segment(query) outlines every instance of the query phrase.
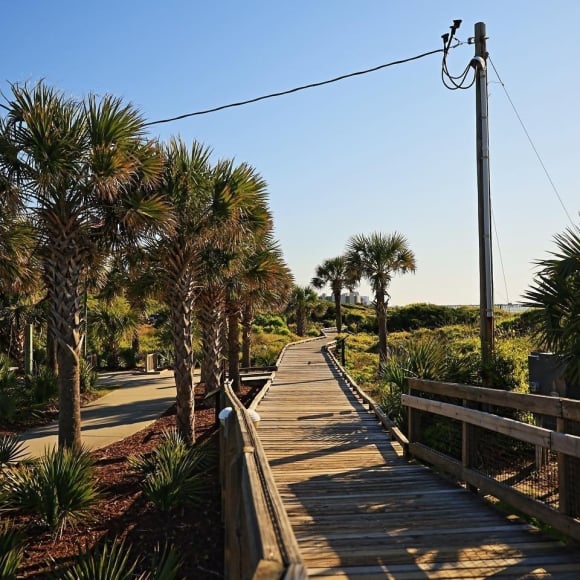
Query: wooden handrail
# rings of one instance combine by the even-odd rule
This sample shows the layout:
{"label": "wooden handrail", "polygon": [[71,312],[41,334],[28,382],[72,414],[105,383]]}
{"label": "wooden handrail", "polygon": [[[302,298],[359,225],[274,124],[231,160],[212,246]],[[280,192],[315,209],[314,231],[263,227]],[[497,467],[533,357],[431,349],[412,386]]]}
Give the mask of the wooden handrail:
{"label": "wooden handrail", "polygon": [[407,438],[386,414],[378,404],[366,393],[362,389],[347,372],[341,365],[332,351],[332,347],[337,343],[334,341],[325,346],[323,350],[329,357],[351,389],[369,408],[375,415],[381,423],[385,429],[389,431],[393,437],[397,440],[402,447],[405,455],[408,455],[408,446],[409,442]]}
{"label": "wooden handrail", "polygon": [[308,577],[298,546],[273,478],[269,465],[251,417],[233,391],[230,384],[226,383],[224,390],[225,405],[231,408],[220,430],[221,451],[220,456],[220,467],[222,487],[222,501],[225,524],[225,577],[233,580],[251,578],[301,580]]}
{"label": "wooden handrail", "polygon": [[[571,433],[565,431],[580,419],[580,401],[532,394],[516,393],[474,386],[409,378],[409,394],[402,394],[402,404],[409,409],[409,451],[411,455],[438,468],[482,493],[494,496],[521,511],[543,522],[580,541],[580,522],[577,510],[578,480],[574,477],[567,477],[571,469],[575,471],[580,464],[580,438],[577,425]],[[473,447],[477,444],[478,436],[473,430],[474,426],[533,445],[539,450],[556,452],[558,459],[558,484],[554,490],[559,500],[559,511],[547,504],[480,471],[472,461]],[[461,423],[462,453],[461,461],[427,445],[421,435],[424,422],[421,417],[427,414],[436,415],[453,419]],[[490,405],[496,408],[514,409],[557,418],[557,430],[529,424],[494,413],[486,412]],[[444,397],[443,402],[434,397]]]}

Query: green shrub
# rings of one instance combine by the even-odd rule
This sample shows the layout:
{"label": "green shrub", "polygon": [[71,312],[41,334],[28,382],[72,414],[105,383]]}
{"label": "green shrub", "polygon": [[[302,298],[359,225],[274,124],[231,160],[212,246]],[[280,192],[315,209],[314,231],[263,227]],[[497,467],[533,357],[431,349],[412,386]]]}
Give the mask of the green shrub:
{"label": "green shrub", "polygon": [[4,508],[20,510],[39,516],[50,529],[60,533],[68,523],[72,525],[88,515],[99,497],[93,476],[93,459],[87,450],[53,449],[43,457],[29,464],[22,464],[15,469],[7,471],[0,482],[0,502]]}
{"label": "green shrub", "polygon": [[131,458],[130,463],[135,470],[141,472],[145,477],[142,486],[144,495],[162,512],[168,512],[185,505],[199,505],[202,501],[206,486],[204,475],[212,460],[212,455],[207,447],[201,446],[189,448],[176,430],[165,431],[163,441],[151,455]]}
{"label": "green shrub", "polygon": [[58,396],[58,385],[57,378],[51,369],[45,366],[39,366],[33,373],[32,375],[27,375],[25,379],[25,386],[29,393],[33,402],[39,404],[45,403]]}
{"label": "green shrub", "polygon": [[0,526],[0,578],[3,580],[12,580],[17,578],[17,571],[24,551],[22,537],[20,533],[9,522],[5,521]]}
{"label": "green shrub", "polygon": [[306,334],[309,337],[316,337],[320,336],[320,331],[316,328],[312,327],[314,328],[309,328]]}
{"label": "green shrub", "polygon": [[17,435],[8,435],[4,436],[0,436],[0,467],[18,462],[25,458],[24,443],[19,439]]}
{"label": "green shrub", "polygon": [[12,392],[0,391],[0,421],[10,422],[13,421],[17,414],[18,410],[18,405],[15,394]]}

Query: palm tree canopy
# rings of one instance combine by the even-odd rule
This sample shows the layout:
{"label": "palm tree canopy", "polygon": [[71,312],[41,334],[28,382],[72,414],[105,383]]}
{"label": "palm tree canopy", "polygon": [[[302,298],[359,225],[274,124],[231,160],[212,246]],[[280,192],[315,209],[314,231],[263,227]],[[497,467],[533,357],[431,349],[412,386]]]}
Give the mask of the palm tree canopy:
{"label": "palm tree canopy", "polygon": [[567,363],[566,376],[573,385],[580,385],[580,227],[574,226],[555,236],[556,251],[551,252],[551,258],[535,262],[541,269],[535,278],[532,286],[524,293],[525,305],[534,308],[535,333],[543,347],[563,356]]}
{"label": "palm tree canopy", "polygon": [[351,289],[356,285],[356,281],[354,277],[354,272],[349,269],[349,265],[345,256],[338,256],[334,258],[327,259],[321,264],[317,266],[315,274],[311,282],[312,286],[321,289],[327,284],[331,287],[332,291],[340,293],[344,287]]}
{"label": "palm tree canopy", "polygon": [[409,245],[405,236],[397,232],[390,234],[385,234],[378,232],[374,232],[368,235],[360,234],[352,236],[349,240],[347,246],[347,263],[357,279],[365,278],[370,284],[375,296],[381,292],[386,292],[394,274],[401,273],[415,272],[416,268],[415,256]]}

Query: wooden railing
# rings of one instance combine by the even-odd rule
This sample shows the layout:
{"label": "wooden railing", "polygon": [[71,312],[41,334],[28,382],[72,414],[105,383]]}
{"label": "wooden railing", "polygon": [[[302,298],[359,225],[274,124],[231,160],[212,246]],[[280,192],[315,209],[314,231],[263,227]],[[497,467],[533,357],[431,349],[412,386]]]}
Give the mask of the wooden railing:
{"label": "wooden railing", "polygon": [[[493,496],[518,510],[551,526],[576,540],[580,540],[580,422],[580,401],[539,395],[513,393],[494,389],[414,379],[409,379],[409,395],[402,395],[402,402],[408,409],[409,454],[443,471],[483,494]],[[445,434],[447,440],[439,447],[432,433]],[[451,443],[457,437],[458,444]]]}
{"label": "wooden railing", "polygon": [[222,511],[225,522],[225,577],[232,580],[259,579],[271,579],[300,580],[308,577],[292,530],[250,415],[235,395],[230,385],[226,384],[224,391],[225,406],[232,410],[222,414],[222,424],[220,430],[220,473],[222,489]]}

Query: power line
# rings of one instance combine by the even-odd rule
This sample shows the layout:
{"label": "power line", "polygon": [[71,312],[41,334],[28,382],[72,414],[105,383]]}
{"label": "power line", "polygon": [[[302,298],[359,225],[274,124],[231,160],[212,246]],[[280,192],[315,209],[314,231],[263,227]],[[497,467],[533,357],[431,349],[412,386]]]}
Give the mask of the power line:
{"label": "power line", "polygon": [[573,226],[576,226],[562,199],[557,188],[540,155],[524,123],[501,78],[490,56],[487,57],[492,67],[499,82],[502,87],[511,106],[528,140],[544,172],[568,219]]}
{"label": "power line", "polygon": [[445,49],[438,49],[422,53],[415,56],[399,60],[389,62],[375,67],[346,74],[326,80],[309,84],[278,92],[268,94],[250,99],[189,113],[145,123],[144,125],[148,126],[167,123],[195,116],[203,115],[220,111],[226,109],[242,106],[264,100],[282,96],[313,88],[331,84],[342,80],[371,73],[393,66],[421,59],[428,56],[442,52],[445,50],[459,46],[464,42],[457,41],[454,45]]}

